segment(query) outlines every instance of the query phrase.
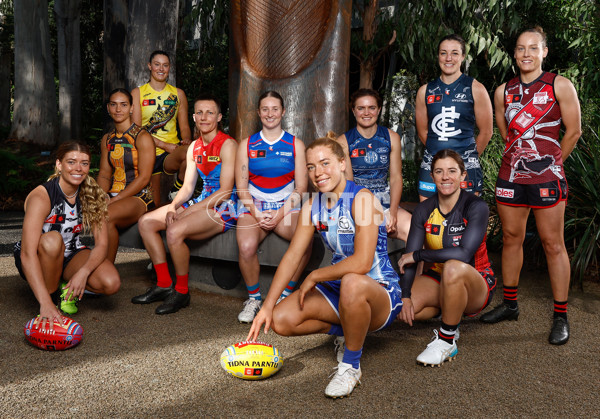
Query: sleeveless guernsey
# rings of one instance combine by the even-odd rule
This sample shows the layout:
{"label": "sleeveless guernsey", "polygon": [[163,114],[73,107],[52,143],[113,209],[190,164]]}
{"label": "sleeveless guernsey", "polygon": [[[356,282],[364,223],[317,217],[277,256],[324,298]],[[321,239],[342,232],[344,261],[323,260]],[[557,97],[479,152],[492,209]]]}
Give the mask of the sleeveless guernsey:
{"label": "sleeveless guernsey", "polygon": [[[148,131],[153,136],[166,143],[176,144],[180,141],[177,136],[177,130],[176,126],[179,103],[176,87],[169,84],[160,92],[156,91],[147,83],[139,87],[140,91],[140,102],[142,113],[142,127]],[[156,147],[156,156],[160,155],[166,152],[162,149]]]}

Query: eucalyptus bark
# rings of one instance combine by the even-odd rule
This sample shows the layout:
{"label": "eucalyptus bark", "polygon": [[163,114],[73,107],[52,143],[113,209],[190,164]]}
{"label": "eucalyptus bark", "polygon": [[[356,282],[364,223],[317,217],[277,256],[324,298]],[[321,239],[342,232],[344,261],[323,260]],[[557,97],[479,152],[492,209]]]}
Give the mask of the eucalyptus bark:
{"label": "eucalyptus bark", "polygon": [[57,111],[56,98],[48,19],[48,2],[43,0],[19,0],[14,3],[15,33],[15,65],[14,110],[10,138],[24,140],[51,147],[56,144]]}
{"label": "eucalyptus bark", "polygon": [[59,116],[60,122],[59,141],[76,140],[81,139],[81,120],[82,114],[81,109],[82,103],[81,78],[80,25],[81,0],[55,0],[54,9],[56,17],[58,48],[59,96]]}

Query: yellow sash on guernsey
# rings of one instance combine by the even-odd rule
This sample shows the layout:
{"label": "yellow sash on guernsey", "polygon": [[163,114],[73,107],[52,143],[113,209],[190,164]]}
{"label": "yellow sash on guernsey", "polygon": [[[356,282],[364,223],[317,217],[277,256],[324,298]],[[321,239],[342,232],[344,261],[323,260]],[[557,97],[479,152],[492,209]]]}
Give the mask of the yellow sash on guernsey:
{"label": "yellow sash on guernsey", "polygon": [[[153,136],[164,142],[168,143],[177,144],[179,141],[177,134],[176,124],[179,105],[176,87],[166,83],[165,88],[159,92],[156,91],[147,83],[139,87],[140,91],[140,102],[142,113],[142,126]],[[164,149],[156,148],[156,156],[160,155],[164,153]]]}

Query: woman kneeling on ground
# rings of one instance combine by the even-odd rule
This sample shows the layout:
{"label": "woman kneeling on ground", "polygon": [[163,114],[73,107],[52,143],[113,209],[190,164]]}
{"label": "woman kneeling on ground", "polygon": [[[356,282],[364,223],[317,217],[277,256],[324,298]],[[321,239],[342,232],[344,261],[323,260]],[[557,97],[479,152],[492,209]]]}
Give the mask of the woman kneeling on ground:
{"label": "woman kneeling on ground", "polygon": [[[120,277],[113,263],[107,260],[108,236],[106,195],[89,175],[91,154],[87,145],[75,142],[65,142],[58,148],[55,171],[47,182],[34,189],[26,198],[22,240],[15,245],[14,253],[15,263],[22,277],[26,279],[40,305],[39,323],[44,330],[47,324],[52,331],[54,323],[63,324],[62,316],[56,304],[60,296],[60,310],[68,314],[74,314],[78,311],[77,302],[82,299],[85,290],[100,294],[112,295],[120,289]],[[81,243],[79,236],[84,229],[92,230],[95,247],[91,250]]]}
{"label": "woman kneeling on ground", "polygon": [[[402,306],[398,277],[392,267],[387,254],[387,234],[383,210],[379,201],[370,191],[346,179],[344,174],[346,163],[343,149],[335,140],[335,133],[329,132],[327,137],[315,140],[306,149],[308,176],[319,192],[305,202],[302,207],[297,228],[290,245],[277,270],[264,304],[255,319],[247,339],[256,340],[263,324],[265,334],[271,326],[276,333],[287,336],[323,333],[345,337],[345,344],[339,348],[337,371],[325,391],[326,396],[335,398],[349,395],[361,378],[360,359],[367,332],[382,329],[392,323]],[[334,254],[332,265],[312,271],[304,280],[298,290],[275,306],[276,301],[294,273],[307,248],[311,245],[315,229]]]}
{"label": "woman kneeling on ground", "polygon": [[[489,211],[486,203],[472,193],[461,190],[460,185],[465,178],[466,171],[462,157],[453,150],[445,149],[437,152],[433,158],[431,175],[436,186],[436,194],[419,204],[414,211],[405,252],[398,263],[401,274],[403,308],[398,318],[412,326],[413,320],[426,320],[441,312],[442,323],[439,332],[435,330],[435,338],[417,358],[417,362],[424,365],[441,365],[444,361],[453,359],[458,353],[456,342],[459,323],[463,315],[475,316],[489,304],[495,291],[496,281],[487,254],[486,239]],[[426,263],[423,273],[415,278],[416,265],[422,261]]]}

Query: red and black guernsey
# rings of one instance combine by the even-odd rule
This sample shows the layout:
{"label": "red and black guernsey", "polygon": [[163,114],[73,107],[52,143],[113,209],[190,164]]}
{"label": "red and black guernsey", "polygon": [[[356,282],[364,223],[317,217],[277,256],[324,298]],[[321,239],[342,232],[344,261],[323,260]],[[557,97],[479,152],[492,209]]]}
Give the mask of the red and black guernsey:
{"label": "red and black guernsey", "polygon": [[528,84],[522,83],[519,77],[514,78],[506,84],[504,94],[505,117],[507,124],[507,132],[506,145],[499,173],[499,178],[511,182],[521,184],[537,184],[564,179],[564,174],[561,149],[559,141],[559,135],[561,124],[561,110],[555,94],[554,85],[556,74],[544,72],[539,78]]}
{"label": "red and black guernsey", "polygon": [[[446,215],[439,209],[437,193],[418,205],[412,215],[411,226],[406,246],[406,253],[414,252],[413,257],[416,262],[424,261],[433,264],[432,269],[441,274],[444,262],[451,260],[458,260],[471,265],[480,273],[485,271],[493,275],[490,262],[487,254],[486,240],[489,212],[487,204],[480,198],[471,193],[462,190],[455,207]],[[401,277],[402,297],[409,297],[416,270],[416,263],[405,268],[405,272]]]}

